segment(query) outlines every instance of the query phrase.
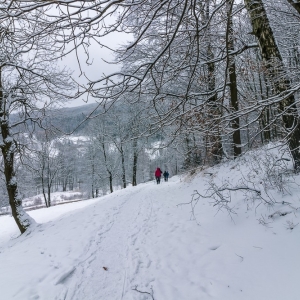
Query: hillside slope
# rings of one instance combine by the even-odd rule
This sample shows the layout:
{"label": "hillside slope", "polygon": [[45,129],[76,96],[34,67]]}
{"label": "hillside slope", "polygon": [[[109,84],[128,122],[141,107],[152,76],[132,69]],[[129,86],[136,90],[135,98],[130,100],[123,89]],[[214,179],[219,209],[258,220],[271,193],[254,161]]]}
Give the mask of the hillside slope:
{"label": "hillside slope", "polygon": [[[169,182],[158,185],[151,182],[119,191],[91,202],[89,206],[68,212],[57,217],[60,207],[30,212],[41,223],[32,233],[16,238],[17,230],[9,216],[0,218],[0,228],[7,228],[0,232],[0,283],[1,299],[84,300],[113,300],[117,299],[132,300],[152,299],[159,300],[204,300],[208,299],[231,300],[280,300],[284,299],[298,300],[300,296],[299,274],[300,266],[299,254],[300,242],[299,209],[299,177],[280,177],[284,183],[282,191],[274,183],[279,164],[283,161],[277,154],[263,158],[263,152],[256,151],[234,162],[229,162],[201,172],[193,177],[172,177]],[[228,189],[217,193],[223,195],[223,201],[216,203],[221,198],[199,199],[192,213],[192,205],[179,205],[191,201],[194,189],[203,195],[213,189],[224,187],[234,189],[238,186],[243,189],[229,193]],[[247,183],[248,188],[259,189],[260,193],[244,189]],[[63,205],[72,209],[74,204]],[[270,161],[276,162],[272,168]]]}

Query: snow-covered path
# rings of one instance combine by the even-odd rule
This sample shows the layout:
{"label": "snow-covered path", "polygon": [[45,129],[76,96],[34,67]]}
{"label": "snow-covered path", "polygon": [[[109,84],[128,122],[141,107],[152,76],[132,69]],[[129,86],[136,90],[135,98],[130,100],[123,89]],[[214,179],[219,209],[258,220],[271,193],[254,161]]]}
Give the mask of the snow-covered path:
{"label": "snow-covered path", "polygon": [[[234,222],[224,213],[216,214],[216,210],[207,201],[199,202],[197,209],[197,217],[201,226],[191,219],[190,206],[177,206],[181,203],[189,202],[194,189],[202,189],[206,178],[200,175],[193,181],[183,181],[178,177],[172,178],[169,182],[158,185],[151,182],[119,191],[92,202],[89,206],[62,215],[52,221],[39,225],[32,234],[7,241],[9,227],[4,233],[4,238],[0,236],[0,300],[31,300],[35,299],[48,300],[152,300],[151,293],[155,300],[206,300],[210,299],[227,300],[280,300],[284,299],[295,300],[300,299],[300,287],[298,283],[300,266],[298,255],[300,245],[299,229],[289,233],[281,223],[275,223],[269,228],[259,225],[253,211],[246,209],[241,203],[236,205],[236,209],[240,211]],[[7,221],[9,217],[1,217],[0,225]],[[16,234],[16,228],[10,228],[10,235]],[[34,211],[38,220],[39,211]]]}
{"label": "snow-covered path", "polygon": [[[135,188],[120,192],[121,199],[115,194],[103,204],[96,206],[92,209],[92,215],[86,219],[84,232],[90,233],[86,238],[87,246],[72,266],[64,268],[67,270],[58,281],[63,287],[61,293],[57,299],[129,299],[149,299],[149,295],[143,295],[132,289],[136,287],[140,291],[159,294],[161,299],[198,299],[201,288],[194,284],[193,273],[197,271],[197,265],[190,259],[189,255],[194,256],[198,251],[191,243],[199,244],[197,239],[193,241],[188,237],[186,241],[186,222],[190,225],[189,214],[185,214],[184,218],[180,217],[182,210],[177,207],[173,192],[179,195],[181,187],[178,188],[178,181],[155,185],[151,183],[142,185]],[[193,237],[200,228],[192,221]],[[181,227],[181,233],[177,233],[174,241],[174,232]],[[184,251],[178,251],[177,243],[180,243]],[[177,241],[177,235],[182,236]],[[78,231],[82,230],[79,225]]]}
{"label": "snow-covered path", "polygon": [[[176,251],[172,242],[168,246],[168,237],[178,226],[177,221],[169,218],[173,211],[177,212],[176,202],[172,203],[173,195],[169,191],[176,188],[178,181],[161,184],[157,186],[153,182],[126,190],[116,192],[85,209],[84,213],[79,210],[52,222],[40,225],[33,234],[16,239],[9,242],[9,247],[1,249],[0,264],[6,270],[21,268],[23,277],[15,278],[15,272],[1,273],[0,278],[0,283],[13,282],[17,285],[19,289],[5,289],[4,299],[134,299],[141,299],[141,294],[132,290],[133,287],[150,292],[155,275],[151,269],[159,270],[164,278],[168,279],[169,264],[166,260],[167,255],[171,261]],[[160,211],[164,211],[167,207],[167,215],[160,216]],[[6,255],[14,260],[5,260]],[[178,273],[180,281],[183,274]],[[165,232],[165,227],[172,229]]]}

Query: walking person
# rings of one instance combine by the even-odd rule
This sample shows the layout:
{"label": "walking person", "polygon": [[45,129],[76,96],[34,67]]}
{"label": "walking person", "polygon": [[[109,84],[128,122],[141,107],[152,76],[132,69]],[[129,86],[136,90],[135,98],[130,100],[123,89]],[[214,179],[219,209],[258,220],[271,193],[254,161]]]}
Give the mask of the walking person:
{"label": "walking person", "polygon": [[163,175],[164,177],[164,181],[167,182],[168,180],[169,175],[168,171],[164,171]]}
{"label": "walking person", "polygon": [[157,168],[155,172],[155,176],[157,184],[160,184],[160,181],[162,173],[161,169],[158,167]]}

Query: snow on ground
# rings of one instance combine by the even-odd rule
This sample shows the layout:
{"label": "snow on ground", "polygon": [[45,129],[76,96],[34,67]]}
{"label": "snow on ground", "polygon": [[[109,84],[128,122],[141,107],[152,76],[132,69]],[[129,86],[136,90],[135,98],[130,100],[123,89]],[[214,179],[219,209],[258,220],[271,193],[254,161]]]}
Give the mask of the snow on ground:
{"label": "snow on ground", "polygon": [[[56,204],[62,203],[68,201],[81,200],[84,196],[82,192],[77,191],[66,191],[64,192],[55,192],[51,193],[51,203]],[[43,194],[39,194],[37,195],[23,199],[23,206],[25,207],[29,207],[37,204],[38,202],[40,205],[44,205],[44,198]]]}
{"label": "snow on ground", "polygon": [[[249,154],[233,162],[228,162],[216,167],[205,170],[193,176],[172,177],[169,182],[158,185],[151,182],[115,192],[93,201],[86,207],[74,210],[75,206],[87,201],[29,212],[40,224],[29,234],[16,238],[18,231],[11,218],[6,216],[0,218],[0,287],[1,299],[84,300],[152,300],[204,300],[208,299],[231,300],[296,300],[300,299],[299,272],[300,268],[299,251],[300,246],[299,206],[300,178],[282,177],[282,163],[286,162],[279,153],[262,159],[264,152],[260,150]],[[232,212],[230,216],[224,206],[224,201],[214,206],[219,198],[199,199],[192,215],[190,205],[179,205],[185,202],[190,202],[194,189],[205,196],[210,182],[211,187],[245,187],[259,189],[260,193],[248,190],[234,191],[226,204]],[[229,195],[225,191],[215,195]]]}
{"label": "snow on ground", "polygon": [[[71,212],[75,210],[80,209],[99,201],[99,199],[89,199],[73,203],[56,206],[51,207],[47,209],[41,209],[28,212],[38,223],[44,223],[55,220],[65,214],[69,214]],[[15,223],[14,219],[11,216],[5,215],[0,217],[0,250],[2,245],[7,242],[11,239],[15,239],[21,235]],[[0,257],[1,260],[1,254]],[[0,285],[1,287],[1,282]]]}

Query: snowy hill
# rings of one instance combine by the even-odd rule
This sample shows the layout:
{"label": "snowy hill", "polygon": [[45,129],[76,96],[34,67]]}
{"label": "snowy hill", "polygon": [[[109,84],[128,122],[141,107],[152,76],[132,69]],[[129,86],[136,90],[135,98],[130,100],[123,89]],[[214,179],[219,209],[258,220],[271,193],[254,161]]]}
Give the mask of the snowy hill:
{"label": "snowy hill", "polygon": [[10,216],[0,217],[0,299],[85,300],[152,300],[204,300],[208,299],[231,300],[296,300],[300,299],[299,271],[300,267],[299,253],[300,243],[299,208],[300,204],[300,177],[291,175],[291,167],[287,154],[272,150],[258,150],[243,157],[202,171],[192,176],[175,177],[159,185],[150,182],[115,192],[102,198],[29,212],[40,223],[32,232],[17,238],[19,231]]}

